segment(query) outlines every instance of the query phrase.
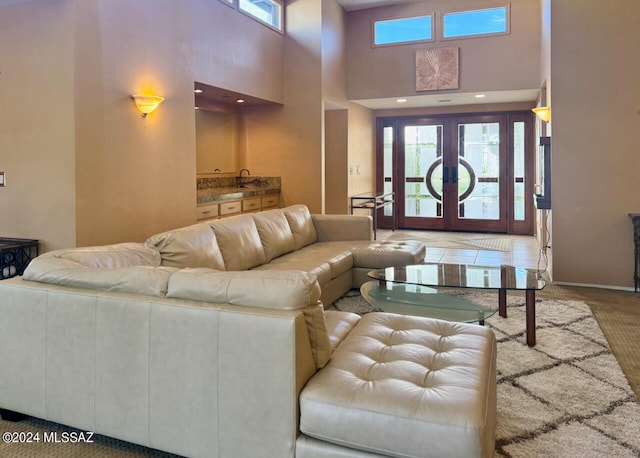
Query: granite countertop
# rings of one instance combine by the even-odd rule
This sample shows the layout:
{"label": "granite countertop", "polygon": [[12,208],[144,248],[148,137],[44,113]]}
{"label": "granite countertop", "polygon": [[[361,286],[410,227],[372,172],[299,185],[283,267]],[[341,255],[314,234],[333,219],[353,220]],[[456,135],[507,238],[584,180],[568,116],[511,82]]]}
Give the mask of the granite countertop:
{"label": "granite countertop", "polygon": [[208,205],[222,201],[240,199],[249,197],[276,194],[280,193],[280,187],[263,187],[247,186],[242,188],[236,187],[213,188],[198,190],[197,193],[197,205]]}

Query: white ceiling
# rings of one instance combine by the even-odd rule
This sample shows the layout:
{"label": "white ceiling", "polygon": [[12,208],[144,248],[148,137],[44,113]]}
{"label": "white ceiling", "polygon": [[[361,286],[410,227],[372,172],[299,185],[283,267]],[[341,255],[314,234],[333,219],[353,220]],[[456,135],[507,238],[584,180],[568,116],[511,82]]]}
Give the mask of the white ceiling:
{"label": "white ceiling", "polygon": [[[402,103],[398,102],[399,97],[355,100],[352,101],[371,109],[405,108],[447,106],[522,102],[535,102],[539,94],[538,90],[533,89],[531,90],[491,91],[492,92],[470,93],[443,93],[403,97],[407,101]],[[475,97],[479,94],[486,96],[484,97]]]}
{"label": "white ceiling", "polygon": [[[539,94],[537,89],[485,92],[485,98],[476,98],[476,93],[442,93],[413,96],[359,100],[353,101],[372,109],[402,108],[446,106],[498,103],[523,102],[535,102]],[[382,6],[395,5],[414,2],[420,0],[336,0],[346,11],[351,11]],[[407,102],[401,103],[396,101],[400,97],[406,98]]]}

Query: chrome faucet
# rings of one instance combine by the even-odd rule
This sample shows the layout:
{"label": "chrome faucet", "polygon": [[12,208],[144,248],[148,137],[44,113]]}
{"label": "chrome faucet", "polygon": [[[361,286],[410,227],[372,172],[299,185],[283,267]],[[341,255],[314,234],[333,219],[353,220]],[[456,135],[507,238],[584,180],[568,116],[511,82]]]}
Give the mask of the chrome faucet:
{"label": "chrome faucet", "polygon": [[240,188],[245,187],[245,183],[244,185],[242,178],[243,178],[243,172],[247,171],[246,172],[248,177],[249,176],[251,175],[249,170],[245,168],[244,168],[240,170],[238,178],[238,187]]}

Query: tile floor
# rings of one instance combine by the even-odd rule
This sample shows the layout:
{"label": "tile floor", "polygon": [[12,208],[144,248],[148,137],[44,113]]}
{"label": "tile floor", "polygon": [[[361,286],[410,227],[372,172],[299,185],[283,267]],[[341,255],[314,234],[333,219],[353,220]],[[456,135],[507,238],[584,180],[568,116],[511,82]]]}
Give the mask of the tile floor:
{"label": "tile floor", "polygon": [[[521,267],[545,270],[546,264],[545,257],[541,255],[537,239],[532,236],[523,236],[500,234],[437,231],[415,230],[400,230],[395,231],[387,230],[377,230],[377,240],[392,239],[398,240],[411,238],[422,240],[427,246],[427,254],[425,260],[431,262],[477,264],[506,264]],[[476,242],[480,246],[484,241],[498,239],[500,249],[485,249],[473,246]]]}

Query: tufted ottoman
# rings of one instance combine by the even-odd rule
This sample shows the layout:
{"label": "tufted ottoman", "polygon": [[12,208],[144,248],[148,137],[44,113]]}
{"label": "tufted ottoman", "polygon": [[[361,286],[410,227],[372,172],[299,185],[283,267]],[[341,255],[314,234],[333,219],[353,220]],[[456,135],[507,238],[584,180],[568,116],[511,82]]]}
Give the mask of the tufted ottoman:
{"label": "tufted ottoman", "polygon": [[333,444],[354,449],[353,456],[371,456],[360,451],[395,457],[489,457],[493,455],[496,418],[496,343],[493,331],[481,326],[384,313],[371,313],[364,316],[333,354],[330,363],[310,380],[300,395],[300,429],[308,438],[298,441],[300,456],[323,456],[322,448],[328,457]]}
{"label": "tufted ottoman", "polygon": [[352,250],[353,260],[353,266],[354,284],[361,284],[370,280],[367,276],[368,271],[382,268],[421,264],[424,262],[426,251],[425,245],[421,242],[413,240],[408,240],[404,241],[373,241],[365,246],[361,246],[357,247]]}

